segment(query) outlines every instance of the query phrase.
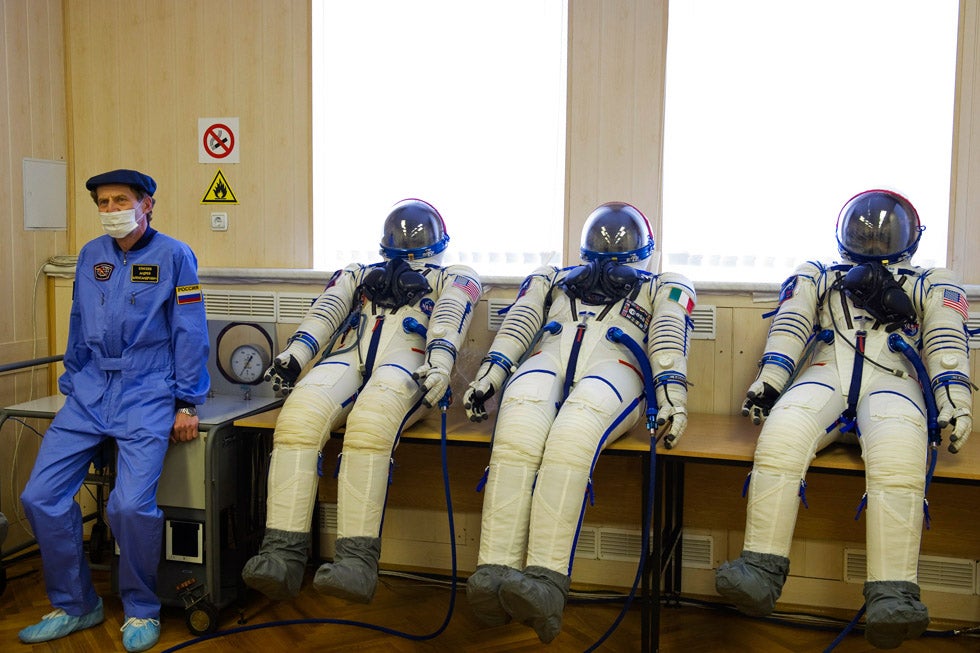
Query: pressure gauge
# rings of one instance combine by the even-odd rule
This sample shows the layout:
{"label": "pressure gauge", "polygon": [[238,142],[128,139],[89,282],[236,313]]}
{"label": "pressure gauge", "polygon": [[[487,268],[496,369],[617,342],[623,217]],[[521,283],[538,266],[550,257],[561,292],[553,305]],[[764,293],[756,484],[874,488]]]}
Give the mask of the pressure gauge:
{"label": "pressure gauge", "polygon": [[215,340],[213,353],[218,371],[228,382],[237,386],[258,386],[264,381],[264,373],[268,368],[273,354],[273,343],[268,333],[257,324],[245,322],[231,322],[218,333]]}
{"label": "pressure gauge", "polygon": [[230,359],[231,374],[240,382],[246,384],[254,384],[259,382],[268,366],[268,358],[260,348],[251,344],[244,344],[237,347],[232,353]]}

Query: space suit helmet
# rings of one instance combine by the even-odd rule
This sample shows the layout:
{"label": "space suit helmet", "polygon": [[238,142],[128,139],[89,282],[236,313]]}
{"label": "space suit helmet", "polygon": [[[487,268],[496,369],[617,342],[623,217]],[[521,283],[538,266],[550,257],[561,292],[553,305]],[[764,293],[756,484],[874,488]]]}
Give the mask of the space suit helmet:
{"label": "space suit helmet", "polygon": [[396,259],[415,260],[435,257],[446,249],[449,239],[442,216],[431,204],[419,199],[410,198],[399,201],[392,208],[385,221],[380,246],[380,253],[387,259]]}
{"label": "space suit helmet", "polygon": [[906,261],[916,252],[923,229],[916,210],[908,199],[894,191],[875,189],[862,192],[852,197],[841,210],[837,221],[837,239],[839,252],[845,260],[855,263],[880,262],[884,264]]}
{"label": "space suit helmet", "polygon": [[583,227],[580,251],[581,259],[586,262],[600,262],[611,261],[624,264],[636,264],[646,262],[654,251],[654,240],[648,220],[636,207],[624,202],[607,202],[596,208],[588,217]]}

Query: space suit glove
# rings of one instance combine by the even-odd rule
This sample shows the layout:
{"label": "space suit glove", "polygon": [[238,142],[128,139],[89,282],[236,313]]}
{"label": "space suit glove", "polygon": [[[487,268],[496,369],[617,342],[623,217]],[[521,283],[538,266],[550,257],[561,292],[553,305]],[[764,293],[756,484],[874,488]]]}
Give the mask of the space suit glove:
{"label": "space suit glove", "polygon": [[665,405],[660,408],[657,415],[657,425],[661,426],[665,424],[670,423],[668,430],[664,438],[664,446],[669,449],[673,448],[682,435],[688,423],[687,411],[685,407],[681,406]]}
{"label": "space suit glove", "polygon": [[453,351],[440,347],[429,350],[426,361],[413,374],[413,378],[419,382],[421,388],[424,393],[423,402],[428,408],[437,405],[443,398],[449,388],[450,380],[450,374],[454,360]]}
{"label": "space suit glove", "polygon": [[940,427],[952,426],[953,430],[950,436],[950,443],[947,449],[952,453],[958,453],[969,437],[972,430],[972,417],[968,408],[957,408],[948,403],[941,410],[937,420]]}
{"label": "space suit glove", "polygon": [[463,405],[468,418],[474,422],[484,421],[489,417],[484,403],[495,394],[497,389],[501,388],[514,368],[513,364],[505,355],[492,351],[487,354],[478,370],[474,379],[469,385],[464,393],[463,400]]}
{"label": "space suit glove", "polygon": [[413,377],[419,382],[425,394],[423,398],[423,403],[428,407],[434,406],[442,399],[449,387],[450,376],[449,371],[441,367],[428,364],[423,364],[413,373]]}
{"label": "space suit glove", "polygon": [[302,367],[297,359],[291,353],[285,352],[280,354],[274,359],[272,364],[265,373],[264,377],[265,381],[272,383],[273,391],[277,393],[281,393],[282,397],[288,396],[294,387],[299,376],[302,371]]}
{"label": "space suit glove", "polygon": [[463,405],[469,421],[478,422],[488,419],[488,413],[485,406],[485,402],[495,394],[495,389],[488,379],[484,378],[470,383],[463,395]]}
{"label": "space suit glove", "polygon": [[781,392],[768,383],[759,379],[757,379],[749,388],[746,394],[746,399],[743,404],[741,411],[742,415],[751,417],[753,424],[760,424],[769,414]]}

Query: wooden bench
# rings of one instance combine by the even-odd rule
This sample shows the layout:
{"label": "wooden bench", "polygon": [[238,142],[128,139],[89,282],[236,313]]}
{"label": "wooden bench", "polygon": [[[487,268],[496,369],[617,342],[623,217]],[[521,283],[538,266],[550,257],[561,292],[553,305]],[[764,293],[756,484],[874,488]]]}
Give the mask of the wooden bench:
{"label": "wooden bench", "polygon": [[[605,453],[640,456],[643,461],[643,488],[648,487],[648,469],[653,468],[656,495],[652,511],[652,533],[641,592],[642,614],[642,651],[659,650],[660,607],[663,598],[676,598],[681,592],[681,567],[680,552],[684,519],[684,489],[685,463],[700,463],[750,467],[761,426],[739,415],[691,414],[685,434],[672,449],[666,449],[662,443],[657,445],[654,465],[650,464],[650,434],[642,424],[609,446]],[[934,482],[980,485],[980,433],[975,432],[960,454],[950,454],[942,444],[933,478]],[[819,453],[810,468],[810,472],[857,475],[863,475],[864,467],[858,446],[834,444]],[[470,422],[459,408],[448,411],[446,432],[448,444],[489,447],[494,418],[480,423]],[[439,414],[435,413],[402,432],[402,441],[438,443],[441,439],[441,423]],[[236,426],[264,429],[274,428],[279,411],[273,410],[236,421]],[[642,511],[647,512],[645,491]]]}

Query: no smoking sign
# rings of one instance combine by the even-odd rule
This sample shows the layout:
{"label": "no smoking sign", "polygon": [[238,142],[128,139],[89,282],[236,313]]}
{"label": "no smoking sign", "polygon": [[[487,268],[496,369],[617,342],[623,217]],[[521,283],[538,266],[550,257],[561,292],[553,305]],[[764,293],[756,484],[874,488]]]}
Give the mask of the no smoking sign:
{"label": "no smoking sign", "polygon": [[200,163],[239,163],[239,151],[238,138],[239,118],[199,118],[199,134],[198,138]]}

